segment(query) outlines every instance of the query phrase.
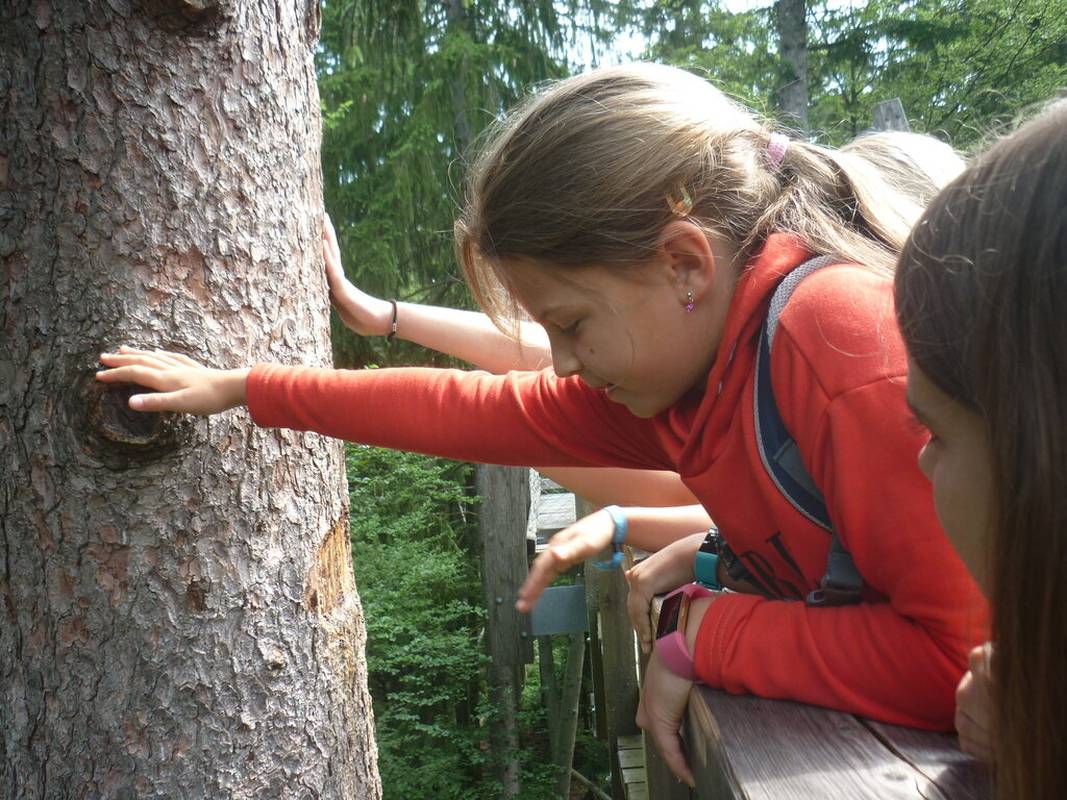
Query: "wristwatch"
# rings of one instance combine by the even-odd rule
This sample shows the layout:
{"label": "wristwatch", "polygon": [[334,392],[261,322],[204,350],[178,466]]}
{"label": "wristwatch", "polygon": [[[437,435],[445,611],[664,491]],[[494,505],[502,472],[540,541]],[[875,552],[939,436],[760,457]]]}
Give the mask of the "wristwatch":
{"label": "wristwatch", "polygon": [[720,561],[728,576],[735,582],[753,582],[751,573],[722,537],[717,527],[713,525],[709,530],[696,555],[694,571],[697,582],[706,587],[715,591],[723,591],[724,587],[719,578]]}
{"label": "wristwatch", "polygon": [[696,581],[703,586],[711,590],[720,591],[723,587],[718,577],[719,563],[723,553],[724,543],[717,527],[713,525],[709,530],[697,553],[694,568]]}
{"label": "wristwatch", "polygon": [[694,664],[686,642],[686,625],[692,599],[711,596],[712,592],[697,584],[691,583],[674,590],[663,599],[657,626],[655,649],[663,663],[675,674],[689,681],[695,680]]}

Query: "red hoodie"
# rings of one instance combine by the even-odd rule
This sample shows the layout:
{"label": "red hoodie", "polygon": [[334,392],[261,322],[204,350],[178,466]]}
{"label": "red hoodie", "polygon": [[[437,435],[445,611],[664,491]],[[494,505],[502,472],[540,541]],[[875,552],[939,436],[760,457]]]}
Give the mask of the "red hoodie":
{"label": "red hoodie", "polygon": [[695,392],[652,419],[640,419],[576,377],[557,379],[550,370],[501,376],[455,370],[411,369],[348,371],[257,365],[248,379],[248,406],[257,425],[310,430],[353,441],[487,463],[545,466],[612,466],[676,470],[715,520],[723,536],[771,597],[726,593],[712,604],[701,625],[694,656],[699,677],[711,686],[768,697],[799,700],[900,724],[947,730],[953,725],[955,691],[971,647],[986,637],[986,603],[936,521],[929,485],[915,462],[924,438],[905,405],[906,356],[893,316],[891,280],[854,265],[828,266],[802,281],[781,316],[772,356],[772,381],[779,410],[825,500],[834,526],[866,582],[865,602],[853,606],[813,609],[802,601],[824,575],[830,536],[795,510],[766,474],[755,444],[753,390],[755,347],[773,289],[785,274],[811,256],[789,236],[775,235],[748,266],[737,283],[719,352],[702,393]]}

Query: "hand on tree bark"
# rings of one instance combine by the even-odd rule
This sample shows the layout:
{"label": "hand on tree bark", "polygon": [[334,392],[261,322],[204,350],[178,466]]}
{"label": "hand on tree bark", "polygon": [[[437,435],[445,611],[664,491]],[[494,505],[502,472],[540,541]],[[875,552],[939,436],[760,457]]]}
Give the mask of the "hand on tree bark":
{"label": "hand on tree bark", "polygon": [[145,351],[123,346],[119,348],[119,353],[102,353],[99,361],[109,368],[97,373],[97,379],[106,383],[133,383],[153,389],[155,393],[132,395],[129,400],[130,409],[148,412],[172,411],[202,415],[210,415],[244,404],[246,400],[246,382],[250,369],[222,370],[206,368],[184,355],[162,351]]}
{"label": "hand on tree bark", "polygon": [[328,214],[324,215],[323,236],[323,258],[333,306],[346,326],[359,335],[385,335],[389,333],[392,317],[392,306],[390,302],[373,297],[359,289],[347,279],[343,270],[340,251],[334,228]]}

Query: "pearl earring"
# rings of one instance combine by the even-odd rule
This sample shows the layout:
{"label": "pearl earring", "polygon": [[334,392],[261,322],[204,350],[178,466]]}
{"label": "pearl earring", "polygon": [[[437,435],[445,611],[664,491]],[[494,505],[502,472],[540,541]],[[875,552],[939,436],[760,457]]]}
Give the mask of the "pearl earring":
{"label": "pearl earring", "polygon": [[693,294],[692,290],[687,290],[686,298],[687,302],[685,308],[686,313],[690,313],[694,310],[695,304],[693,298]]}

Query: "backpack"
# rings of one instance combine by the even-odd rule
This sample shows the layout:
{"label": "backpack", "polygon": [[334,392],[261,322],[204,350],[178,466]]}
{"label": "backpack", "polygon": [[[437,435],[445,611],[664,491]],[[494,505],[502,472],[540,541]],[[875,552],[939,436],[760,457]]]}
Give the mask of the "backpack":
{"label": "backpack", "polygon": [[852,558],[834,529],[823,496],[805,467],[797,443],[787,429],[778,409],[771,380],[771,355],[779,318],[795,289],[804,278],[816,271],[841,260],[826,256],[820,256],[805,262],[791,271],[780,283],[772,296],[768,313],[761,331],[755,366],[754,416],[758,450],[765,469],[783,496],[804,516],[827,531],[832,539],[825,573],[819,588],[809,593],[805,602],[811,606],[836,606],[860,602],[863,585],[863,580]]}

